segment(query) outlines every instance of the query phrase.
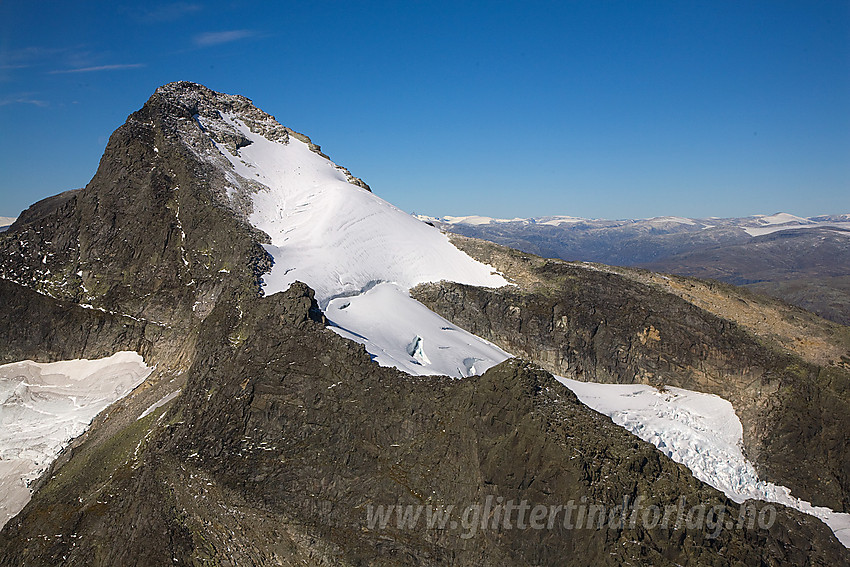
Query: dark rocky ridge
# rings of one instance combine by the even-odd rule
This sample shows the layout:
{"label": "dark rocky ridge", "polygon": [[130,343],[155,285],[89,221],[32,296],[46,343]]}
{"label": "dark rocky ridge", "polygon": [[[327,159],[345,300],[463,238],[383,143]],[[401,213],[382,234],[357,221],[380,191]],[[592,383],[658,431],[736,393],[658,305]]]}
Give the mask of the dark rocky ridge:
{"label": "dark rocky ridge", "polygon": [[[781,508],[771,530],[723,530],[716,539],[706,538],[703,530],[605,529],[482,530],[470,538],[460,538],[461,530],[370,529],[366,523],[367,504],[434,504],[463,506],[491,495],[549,505],[585,499],[612,506],[642,494],[658,505],[677,503],[736,506],[716,491],[695,480],[687,470],[585,406],[546,373],[518,360],[508,361],[475,378],[459,381],[437,377],[415,378],[375,365],[361,348],[324,328],[309,289],[296,283],[289,291],[253,302],[243,313],[233,304],[219,303],[202,326],[198,350],[182,398],[86,455],[89,461],[71,462],[36,494],[32,503],[0,533],[0,565],[183,565],[208,564],[409,565],[709,565],[834,565],[850,558],[823,524],[798,512]],[[246,341],[235,344],[228,337],[245,332]],[[95,466],[102,461],[116,464],[108,468]]]}
{"label": "dark rocky ridge", "polygon": [[[100,416],[44,477],[30,505],[0,533],[0,565],[152,565],[305,563],[310,564],[628,564],[762,564],[833,565],[848,561],[847,553],[821,522],[793,511],[782,511],[772,530],[726,531],[712,541],[701,531],[667,533],[662,530],[486,531],[466,541],[456,533],[401,530],[364,531],[364,505],[427,502],[470,504],[488,494],[560,504],[569,499],[619,503],[623,495],[645,494],[656,502],[731,503],[654,449],[584,406],[543,372],[519,362],[507,363],[476,379],[413,378],[373,364],[362,348],[326,330],[309,290],[304,286],[262,299],[260,277],[269,267],[263,235],[246,223],[244,206],[227,198],[223,171],[195,117],[202,105],[226,96],[182,82],[162,88],[112,136],[95,178],[86,188],[48,199],[31,207],[0,240],[0,296],[7,307],[0,343],[0,360],[92,357],[137,347],[158,370],[142,387]],[[151,403],[182,386],[183,395],[144,419],[135,420]]]}
{"label": "dark rocky ridge", "polygon": [[521,281],[523,287],[492,290],[445,282],[420,286],[411,295],[454,323],[516,355],[538,362],[553,373],[584,381],[667,385],[716,394],[732,402],[744,428],[744,444],[747,454],[764,478],[790,488],[796,497],[840,511],[850,510],[850,450],[845,433],[850,427],[850,373],[844,366],[820,366],[765,344],[733,322],[714,315],[674,295],[616,274],[577,264],[541,259],[480,241],[459,243],[466,251]]}

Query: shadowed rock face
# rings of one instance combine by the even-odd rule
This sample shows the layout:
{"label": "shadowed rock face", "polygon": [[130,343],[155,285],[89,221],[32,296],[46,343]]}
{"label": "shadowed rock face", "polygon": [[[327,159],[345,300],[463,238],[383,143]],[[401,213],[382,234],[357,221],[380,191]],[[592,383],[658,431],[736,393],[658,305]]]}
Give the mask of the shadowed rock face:
{"label": "shadowed rock face", "polygon": [[32,290],[4,280],[0,280],[0,295],[3,299],[3,307],[0,312],[0,365],[35,357],[42,362],[83,358],[95,359],[110,356],[118,350],[133,350],[143,354],[149,351],[150,343],[145,338],[146,323],[92,309],[82,308],[75,304],[46,297]]}
{"label": "shadowed rock face", "polygon": [[[269,115],[247,108],[247,99],[218,94],[183,82],[163,87],[111,137],[97,174],[87,187],[40,202],[24,213],[8,233],[0,233],[0,360],[97,357],[124,349],[138,349],[157,371],[136,391],[103,414],[41,480],[30,504],[0,532],[0,565],[196,565],[200,564],[419,565],[753,564],[832,565],[848,562],[847,553],[822,522],[782,508],[772,529],[726,530],[713,540],[703,530],[621,529],[482,530],[464,539],[465,530],[370,528],[366,520],[369,505],[421,504],[465,506],[483,502],[488,495],[549,505],[586,501],[611,506],[642,495],[650,502],[737,506],[654,449],[585,406],[546,373],[521,361],[507,361],[480,377],[459,381],[439,377],[415,378],[375,365],[361,347],[327,330],[310,288],[296,283],[288,291],[262,298],[260,280],[270,261],[260,244],[267,238],[246,223],[246,200],[227,198],[226,181],[194,116],[218,105],[237,105],[263,125]],[[182,395],[137,421],[146,409],[181,386]]]}
{"label": "shadowed rock face", "polygon": [[[497,258],[493,250],[479,252],[482,259],[515,274],[523,288],[482,289],[446,282],[421,286],[411,294],[433,310],[471,332],[492,341],[509,352],[535,361],[554,373],[585,381],[670,385],[719,395],[731,401],[744,427],[744,443],[747,454],[766,479],[789,487],[797,497],[841,511],[850,510],[850,459],[845,432],[850,430],[850,374],[843,366],[819,366],[764,343],[733,322],[714,315],[674,295],[614,273],[565,262],[536,259],[502,248],[509,257]],[[513,263],[523,255],[529,260],[523,268]],[[465,249],[476,255],[476,244],[469,242]]]}
{"label": "shadowed rock face", "polygon": [[196,85],[197,89],[159,91],[112,134],[94,178],[84,189],[66,192],[44,200],[25,210],[7,232],[0,233],[0,277],[61,301],[85,305],[145,329],[148,363],[183,368],[192,357],[194,333],[220,297],[252,299],[260,295],[260,275],[270,268],[270,258],[260,244],[265,236],[248,225],[236,204],[225,200],[225,178],[214,162],[197,157],[203,142],[214,149],[193,118],[207,89]]}
{"label": "shadowed rock face", "polygon": [[[819,521],[782,508],[772,530],[723,530],[716,539],[705,538],[705,531],[632,528],[532,529],[439,530],[370,527],[367,522],[367,507],[382,504],[463,506],[485,502],[487,495],[547,506],[582,500],[612,507],[642,495],[655,504],[722,505],[739,509],[720,493],[695,480],[687,470],[585,406],[545,372],[518,360],[507,361],[481,376],[460,381],[437,377],[415,378],[373,364],[362,348],[325,329],[308,287],[296,283],[289,291],[259,300],[241,315],[233,304],[219,304],[205,321],[183,395],[168,409],[158,410],[103,446],[81,456],[91,462],[65,465],[35,496],[29,507],[0,534],[0,565],[49,565],[63,558],[66,565],[131,565],[220,563],[226,558],[240,565],[302,562],[309,565],[615,565],[628,564],[678,565],[728,564],[731,557],[742,564],[826,565],[848,560],[847,553]],[[94,465],[102,462],[117,463],[107,471]]]}

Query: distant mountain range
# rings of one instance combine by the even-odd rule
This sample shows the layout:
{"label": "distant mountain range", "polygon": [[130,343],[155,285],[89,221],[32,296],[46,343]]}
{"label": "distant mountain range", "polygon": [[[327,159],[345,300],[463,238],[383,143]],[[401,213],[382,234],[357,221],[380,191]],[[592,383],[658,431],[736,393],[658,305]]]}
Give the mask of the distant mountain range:
{"label": "distant mountain range", "polygon": [[716,218],[696,219],[677,217],[661,217],[633,220],[603,220],[561,216],[539,217],[527,219],[499,219],[477,216],[455,217],[429,217],[418,215],[420,219],[450,232],[483,239],[546,257],[602,263],[612,265],[644,267],[651,270],[712,279],[743,286],[781,299],[843,324],[850,324],[850,214],[825,215],[805,218],[786,213],[738,218]]}
{"label": "distant mountain range", "polygon": [[634,226],[651,229],[677,232],[677,226],[684,232],[703,230],[739,228],[750,236],[759,236],[786,229],[825,227],[850,228],[850,214],[823,215],[812,217],[800,217],[792,214],[779,212],[771,215],[755,215],[747,217],[727,218],[712,217],[699,219],[673,216],[663,216],[644,219],[611,220],[566,216],[551,216],[505,219],[474,215],[434,217],[423,215],[414,215],[421,220],[446,225],[468,225],[472,226],[493,225],[527,225],[561,227],[584,227],[607,228]]}

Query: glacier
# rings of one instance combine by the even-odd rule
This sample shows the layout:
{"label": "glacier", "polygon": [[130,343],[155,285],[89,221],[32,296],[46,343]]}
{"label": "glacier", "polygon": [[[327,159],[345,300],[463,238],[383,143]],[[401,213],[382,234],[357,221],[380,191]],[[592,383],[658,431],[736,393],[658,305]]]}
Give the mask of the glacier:
{"label": "glacier", "polygon": [[136,352],[122,351],[109,357],[95,360],[72,360],[48,363],[39,363],[27,360],[0,366],[0,528],[25,507],[31,496],[30,486],[50,465],[71,440],[84,433],[95,417],[110,405],[125,396],[142,383],[153,371]]}

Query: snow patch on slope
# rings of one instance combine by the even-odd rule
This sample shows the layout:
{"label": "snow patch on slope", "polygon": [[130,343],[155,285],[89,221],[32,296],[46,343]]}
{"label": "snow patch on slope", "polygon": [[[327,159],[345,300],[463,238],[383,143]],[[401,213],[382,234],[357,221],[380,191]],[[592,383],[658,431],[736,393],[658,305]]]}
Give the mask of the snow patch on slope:
{"label": "snow patch on slope", "polygon": [[408,289],[420,283],[445,279],[473,285],[502,286],[508,283],[490,267],[474,260],[453,246],[440,231],[421,222],[370,192],[349,183],[344,175],[332,162],[310,150],[307,144],[292,137],[288,143],[272,142],[253,132],[237,118],[225,115],[226,120],[250,140],[251,144],[240,148],[238,156],[230,154],[224,146],[219,147],[242,177],[256,181],[269,188],[253,195],[252,224],[270,236],[272,243],[267,248],[275,259],[275,266],[265,280],[268,294],[282,291],[295,281],[303,281],[315,289],[317,300],[324,308],[332,298],[361,292],[374,282],[389,281]]}
{"label": "snow patch on slope", "polygon": [[538,217],[531,219],[535,224],[554,226],[560,226],[566,224],[575,224],[585,222],[588,220],[584,218],[568,216],[552,216],[548,217]]}
{"label": "snow patch on slope", "polygon": [[824,521],[846,547],[850,547],[850,514],[835,512],[828,508],[815,506],[792,496],[788,488],[760,480],[753,466],[743,455],[742,426],[730,402],[718,396],[671,387],[662,392],[653,387],[644,385],[599,384],[583,382],[555,376],[558,380],[572,390],[584,404],[608,416],[615,422],[644,440],[651,443],[673,460],[688,467],[698,479],[722,491],[731,499],[739,503],[749,499],[758,499],[785,505],[815,516]]}
{"label": "snow patch on slope", "polygon": [[808,224],[812,222],[805,218],[786,213],[778,213],[771,215],[755,215],[760,225],[773,225],[793,223],[802,224]]}
{"label": "snow patch on slope", "polygon": [[141,420],[146,417],[152,413],[157,409],[165,405],[177,397],[182,391],[182,389],[177,389],[177,390],[168,394],[164,396],[159,400],[147,408],[137,419],[137,421]]}
{"label": "snow patch on slope", "polygon": [[473,215],[469,216],[446,216],[438,220],[440,220],[449,224],[455,224],[478,225],[516,222],[521,222],[525,220],[520,218],[508,219],[504,219],[488,217],[484,216]]}
{"label": "snow patch on slope", "polygon": [[672,216],[664,216],[662,217],[656,217],[648,219],[644,219],[650,224],[658,224],[662,225],[670,223],[674,224],[695,225],[698,223],[692,219],[680,217]]}
{"label": "snow patch on slope", "polygon": [[95,360],[74,360],[51,363],[19,362],[0,366],[0,528],[30,501],[31,494],[28,485],[40,476],[72,439],[82,434],[101,411],[133,390],[149,376],[153,369],[146,366],[141,356],[134,352],[124,351],[107,358]]}
{"label": "snow patch on slope", "polygon": [[[509,283],[489,266],[476,261],[452,245],[445,234],[411,216],[368,191],[350,183],[342,170],[325,157],[311,150],[309,145],[292,136],[286,143],[270,140],[252,131],[238,116],[225,114],[221,118],[227,128],[235,129],[250,142],[231,152],[224,144],[216,144],[239,176],[265,186],[252,194],[253,208],[249,221],[272,239],[265,249],[274,257],[274,266],[264,279],[266,294],[286,290],[294,281],[302,281],[315,290],[317,301],[340,330],[364,345],[381,362],[420,374],[430,374],[463,367],[462,358],[452,363],[430,352],[430,345],[443,344],[439,334],[427,334],[437,325],[406,292],[419,283],[447,280],[473,285],[498,287]],[[427,358],[421,356],[417,367],[399,359],[398,340],[406,347],[417,334],[423,340]],[[344,299],[351,305],[346,314],[330,305],[336,299]],[[382,309],[374,300],[378,296],[391,302],[392,310]],[[222,125],[205,123],[208,119],[199,116],[202,126],[216,128]],[[391,293],[387,287],[371,292],[381,283],[393,284]],[[401,321],[409,313],[416,313],[417,318]],[[387,329],[395,329],[404,335],[390,335]],[[379,309],[383,320],[377,326],[378,312],[369,309]],[[455,370],[450,374],[457,376],[466,375]]]}
{"label": "snow patch on slope", "polygon": [[774,224],[756,227],[744,227],[743,229],[751,236],[755,237],[773,233],[785,230],[791,230],[817,228],[834,228],[850,230],[850,222],[839,221],[835,222],[825,221],[827,222],[808,222],[805,224]]}
{"label": "snow patch on slope", "polygon": [[745,224],[741,228],[749,235],[753,237],[761,236],[785,230],[792,230],[812,228],[823,228],[832,227],[842,229],[850,229],[850,219],[845,215],[806,218],[786,213],[777,213],[772,215],[756,215],[745,220]]}
{"label": "snow patch on slope", "polygon": [[583,218],[568,216],[551,216],[528,218],[520,218],[518,217],[510,219],[496,218],[477,215],[459,216],[432,217],[424,215],[413,215],[418,219],[425,222],[435,222],[453,225],[465,225],[476,226],[493,224],[516,223],[535,224],[557,226],[564,224],[572,224],[587,221]]}
{"label": "snow patch on slope", "polygon": [[3,232],[9,228],[13,224],[16,219],[15,217],[0,217],[0,232]]}
{"label": "snow patch on slope", "polygon": [[409,296],[406,290],[396,284],[384,283],[375,286],[365,293],[352,297],[333,299],[325,313],[333,324],[332,329],[339,334],[362,344],[378,363],[384,366],[393,366],[414,375],[442,374],[457,377],[464,377],[483,372],[492,366],[510,358],[509,354],[492,344],[452,324]]}

